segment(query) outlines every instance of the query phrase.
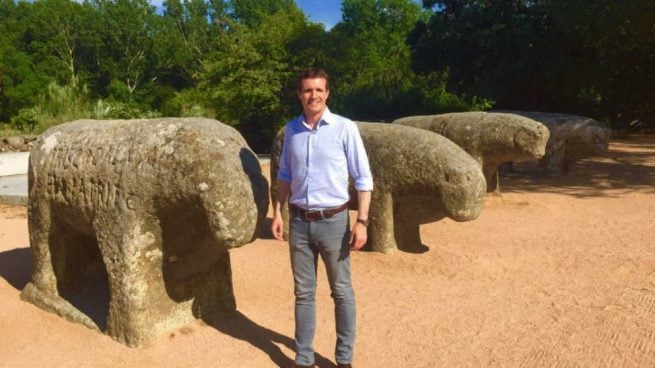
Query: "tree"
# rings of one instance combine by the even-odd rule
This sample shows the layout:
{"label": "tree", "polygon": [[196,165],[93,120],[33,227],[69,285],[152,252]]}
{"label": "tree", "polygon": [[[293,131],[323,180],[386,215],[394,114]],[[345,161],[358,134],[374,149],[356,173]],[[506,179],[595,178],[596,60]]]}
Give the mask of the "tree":
{"label": "tree", "polygon": [[146,0],[95,0],[95,5],[99,12],[103,30],[102,71],[111,82],[108,89],[111,96],[119,100],[135,101],[146,98],[145,93],[137,96],[138,90],[155,81],[157,77],[154,73],[153,64],[153,40],[156,36],[158,19],[154,7]]}
{"label": "tree", "polygon": [[[298,9],[293,0],[231,0],[230,3],[233,16],[237,22],[248,27],[255,28],[260,28],[263,22],[266,22],[269,15],[284,11],[290,10],[294,13],[298,15]],[[300,17],[304,17],[301,13]]]}
{"label": "tree", "polygon": [[12,0],[0,0],[0,121],[7,121],[22,108],[30,106],[35,103],[40,89],[51,80],[48,75],[36,69],[28,44],[29,16],[32,12],[33,4],[24,2],[16,3]]}
{"label": "tree", "polygon": [[33,4],[30,18],[32,22],[29,31],[31,39],[29,46],[31,50],[40,62],[41,67],[49,74],[53,76],[61,83],[66,83],[74,89],[78,87],[80,75],[83,69],[82,65],[90,60],[84,60],[84,56],[92,49],[97,39],[92,26],[95,22],[93,9],[88,3],[82,4],[68,0],[39,0]]}
{"label": "tree", "polygon": [[577,50],[570,50],[564,57],[581,59],[576,70],[576,80],[580,83],[574,91],[577,105],[596,115],[607,117],[611,122],[626,123],[636,119],[655,115],[655,96],[650,92],[655,79],[655,22],[655,3],[648,0],[632,0],[621,2],[602,0],[589,3],[578,0],[561,1],[543,0],[543,13],[551,15],[553,27],[564,37],[575,40],[587,52],[581,53]]}
{"label": "tree", "polygon": [[[269,151],[274,132],[289,118],[296,101],[292,97],[294,92],[293,77],[297,71],[312,59],[304,59],[303,44],[302,39],[309,34],[320,36],[322,30],[319,26],[308,23],[304,15],[293,2],[280,1],[277,6],[278,10],[270,14],[243,12],[227,32],[220,35],[217,49],[209,54],[203,66],[199,88],[205,92],[219,120],[237,127],[256,151],[262,152]],[[244,14],[255,18],[244,18]]]}
{"label": "tree", "polygon": [[[443,87],[444,80],[439,73],[421,76],[412,71],[410,65],[410,50],[406,42],[407,36],[419,20],[427,19],[429,12],[421,11],[420,7],[411,0],[344,0],[342,4],[343,21],[335,26],[330,33],[331,54],[339,60],[332,71],[339,89],[331,101],[338,111],[358,119],[388,120],[408,114],[422,112],[435,112],[446,109],[463,109],[462,104],[450,105],[455,99],[445,96],[448,94]],[[446,101],[450,106],[443,105]]]}
{"label": "tree", "polygon": [[478,94],[496,100],[498,108],[572,112],[612,121],[632,119],[639,116],[655,114],[655,101],[649,92],[655,72],[655,3],[647,0],[633,0],[622,2],[607,0],[592,2],[577,0],[475,0],[428,0],[423,4],[436,10],[429,20],[418,24],[409,39],[412,49],[413,68],[419,72],[448,71],[448,86],[459,93]]}
{"label": "tree", "polygon": [[165,10],[162,17],[161,30],[155,43],[155,47],[161,70],[166,82],[171,83],[175,89],[179,90],[190,87],[195,86],[198,80],[199,74],[207,54],[210,50],[216,46],[213,42],[221,31],[220,27],[215,27],[215,22],[223,23],[226,18],[225,10],[226,4],[219,2],[207,3],[203,0],[193,0],[182,2],[178,0],[168,0],[163,3]]}
{"label": "tree", "polygon": [[430,18],[428,22],[419,23],[409,39],[412,49],[414,67],[418,72],[448,70],[449,80],[449,87],[457,93],[480,94],[503,103],[508,99],[507,94],[525,95],[524,89],[516,90],[517,86],[512,83],[515,75],[523,77],[532,64],[532,48],[537,41],[530,22],[529,10],[530,6],[528,1],[475,1],[450,0],[427,2],[427,5],[436,5],[438,9]]}

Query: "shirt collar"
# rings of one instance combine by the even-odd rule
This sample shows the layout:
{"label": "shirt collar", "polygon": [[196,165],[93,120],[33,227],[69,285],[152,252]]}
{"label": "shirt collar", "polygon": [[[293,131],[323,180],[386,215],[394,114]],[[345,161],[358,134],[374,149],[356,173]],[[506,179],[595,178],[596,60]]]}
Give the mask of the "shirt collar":
{"label": "shirt collar", "polygon": [[[327,124],[332,124],[335,120],[335,116],[331,112],[327,106],[326,106],[325,110],[319,121],[317,125],[318,126],[323,122]],[[308,128],[309,126],[306,122],[305,120],[304,113],[301,113],[300,117],[299,115],[299,120],[302,125]]]}

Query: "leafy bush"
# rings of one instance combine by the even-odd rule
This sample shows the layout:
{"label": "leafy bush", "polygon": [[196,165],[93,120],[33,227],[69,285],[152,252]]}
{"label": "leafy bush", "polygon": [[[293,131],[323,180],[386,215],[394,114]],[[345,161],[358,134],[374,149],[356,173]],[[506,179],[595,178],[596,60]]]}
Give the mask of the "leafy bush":
{"label": "leafy bush", "polygon": [[101,99],[98,99],[91,112],[91,117],[94,119],[106,119],[109,115],[112,107]]}
{"label": "leafy bush", "polygon": [[85,110],[85,90],[83,89],[78,92],[69,86],[61,86],[53,82],[48,85],[45,93],[40,97],[38,106],[42,115],[50,117],[55,117],[71,115],[78,115]]}
{"label": "leafy bush", "polygon": [[208,113],[206,109],[204,107],[197,105],[192,105],[191,107],[183,111],[181,111],[180,116],[185,117],[206,117]]}
{"label": "leafy bush", "polygon": [[13,127],[24,132],[40,133],[52,126],[77,119],[89,117],[86,100],[86,91],[84,88],[78,91],[69,86],[61,86],[53,82],[48,85],[45,92],[37,98],[38,103],[34,106],[19,110],[18,114],[11,118],[11,123]]}
{"label": "leafy bush", "polygon": [[109,95],[112,99],[122,101],[127,101],[131,99],[131,95],[129,90],[127,86],[122,82],[114,79],[109,84],[107,88],[109,92]]}
{"label": "leafy bush", "polygon": [[11,120],[11,127],[22,132],[40,133],[52,126],[71,121],[84,118],[103,119],[122,119],[151,118],[161,116],[158,112],[143,108],[135,103],[131,103],[112,101],[108,102],[100,99],[93,104],[88,102],[85,88],[78,91],[68,86],[61,86],[51,82],[43,95],[39,96],[37,105],[21,109]]}
{"label": "leafy bush", "polygon": [[37,124],[39,120],[39,110],[35,107],[33,107],[20,109],[18,114],[13,117],[11,121],[11,126],[12,128],[22,132],[33,131]]}
{"label": "leafy bush", "polygon": [[164,115],[169,116],[194,117],[204,117],[213,118],[215,113],[211,110],[206,108],[206,94],[198,89],[187,89],[177,93],[176,92],[174,97],[167,101],[162,108]]}
{"label": "leafy bush", "polygon": [[105,101],[98,99],[91,112],[90,117],[96,119],[127,119],[150,118],[157,117],[161,115],[156,111],[144,109],[138,105],[133,103],[120,102],[116,101]]}
{"label": "leafy bush", "polygon": [[10,124],[6,123],[2,123],[1,125],[0,123],[0,138],[8,137],[17,136],[22,134],[22,132],[16,129]]}

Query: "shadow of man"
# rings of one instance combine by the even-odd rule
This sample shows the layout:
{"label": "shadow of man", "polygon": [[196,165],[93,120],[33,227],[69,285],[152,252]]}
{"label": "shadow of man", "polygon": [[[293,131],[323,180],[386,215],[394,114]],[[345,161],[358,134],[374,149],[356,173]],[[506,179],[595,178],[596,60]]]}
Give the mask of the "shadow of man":
{"label": "shadow of man", "polygon": [[[214,320],[205,320],[204,322],[221,332],[229,335],[237,339],[245,341],[257,348],[266,353],[277,366],[286,368],[291,366],[293,360],[285,355],[275,343],[280,343],[292,350],[296,347],[293,339],[261,326],[256,323],[240,312],[237,311],[233,313],[225,313]],[[316,353],[316,365],[321,368],[331,368],[337,366],[326,358]]]}

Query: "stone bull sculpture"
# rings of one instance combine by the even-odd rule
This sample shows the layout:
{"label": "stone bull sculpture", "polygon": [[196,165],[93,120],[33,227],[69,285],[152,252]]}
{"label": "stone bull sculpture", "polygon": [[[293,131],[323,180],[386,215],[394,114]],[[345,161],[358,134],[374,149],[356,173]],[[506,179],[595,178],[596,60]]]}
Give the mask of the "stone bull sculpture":
{"label": "stone bull sculpture", "polygon": [[[481,211],[485,195],[485,181],[479,166],[474,159],[454,143],[440,135],[413,128],[390,124],[357,122],[369,159],[374,181],[374,187],[369,215],[370,222],[365,249],[387,253],[396,249],[418,251],[422,246],[419,229],[420,224],[433,222],[446,217],[459,221],[468,221],[477,218]],[[284,137],[284,129],[276,137],[271,156],[271,178],[274,183],[277,173]],[[351,184],[350,193],[350,209],[358,209],[356,192]],[[276,185],[271,184],[271,196],[276,197]]]}
{"label": "stone bull sculpture", "polygon": [[212,319],[220,312],[235,309],[228,249],[240,246],[253,240],[258,224],[266,214],[268,203],[268,183],[261,173],[258,159],[237,131],[215,120],[166,118],[149,120],[77,121],[52,128],[39,137],[30,154],[28,220],[34,267],[31,280],[22,291],[22,298],[42,308],[94,329],[103,330],[103,324],[76,308],[73,295],[89,279],[103,280],[109,292],[106,334],[128,346],[138,346],[195,318]]}
{"label": "stone bull sculpture", "polygon": [[568,174],[570,164],[583,158],[601,154],[607,151],[610,134],[610,129],[605,125],[591,118],[569,114],[534,112],[515,111],[503,111],[507,113],[530,118],[543,124],[550,130],[550,138],[547,143],[545,155],[540,161],[541,166],[545,169],[547,175],[551,177],[557,177],[563,174]]}
{"label": "stone bull sculpture", "polygon": [[487,192],[499,193],[498,168],[501,163],[512,161],[530,161],[539,159],[544,155],[549,135],[549,131],[544,125],[528,118],[511,114],[479,112],[463,112],[425,116],[415,116],[398,119],[392,123],[433,131],[448,138],[468,152],[480,164],[487,183]]}

